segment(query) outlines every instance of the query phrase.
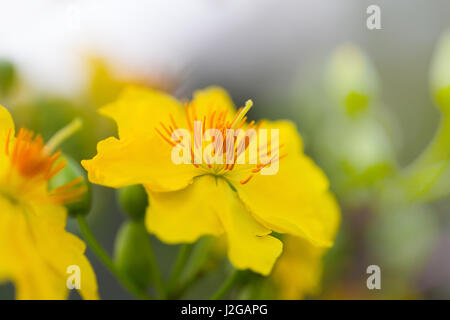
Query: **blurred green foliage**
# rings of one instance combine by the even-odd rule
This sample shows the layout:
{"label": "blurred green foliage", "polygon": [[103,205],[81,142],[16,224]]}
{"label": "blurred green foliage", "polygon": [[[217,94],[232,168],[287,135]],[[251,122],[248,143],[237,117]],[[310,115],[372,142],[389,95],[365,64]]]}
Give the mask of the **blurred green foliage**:
{"label": "blurred green foliage", "polygon": [[0,60],[0,96],[5,96],[9,94],[15,83],[16,79],[16,71],[14,66],[11,62],[2,60]]}
{"label": "blurred green foliage", "polygon": [[50,190],[56,189],[74,181],[76,179],[81,177],[83,179],[72,188],[83,188],[85,191],[81,196],[77,197],[77,201],[70,203],[66,205],[68,212],[71,216],[75,216],[79,214],[86,215],[90,212],[91,207],[92,203],[92,193],[91,186],[87,179],[86,175],[84,171],[81,167],[79,163],[74,160],[66,155],[62,155],[59,159],[57,165],[60,161],[64,161],[66,164],[64,168],[50,180],[48,186]]}

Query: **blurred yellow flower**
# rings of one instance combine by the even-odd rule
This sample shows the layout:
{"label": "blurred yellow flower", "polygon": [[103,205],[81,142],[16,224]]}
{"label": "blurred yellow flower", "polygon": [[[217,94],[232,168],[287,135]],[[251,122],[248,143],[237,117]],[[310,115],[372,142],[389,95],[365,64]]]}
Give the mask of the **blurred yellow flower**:
{"label": "blurred yellow flower", "polygon": [[[98,153],[93,159],[81,162],[89,174],[90,182],[116,188],[136,184],[143,184],[148,192],[150,203],[146,217],[147,229],[166,243],[194,242],[202,235],[225,235],[228,243],[228,258],[237,269],[249,269],[265,275],[269,274],[282,249],[282,242],[270,234],[274,232],[286,233],[301,237],[320,247],[331,247],[339,223],[340,215],[338,210],[317,210],[328,194],[328,180],[320,169],[302,152],[302,142],[293,123],[286,121],[263,121],[246,123],[246,114],[252,103],[237,111],[227,93],[222,88],[212,87],[194,93],[194,100],[183,108],[181,103],[167,94],[152,90],[131,87],[124,91],[117,101],[102,108],[100,112],[118,123],[119,139],[112,137],[100,142],[97,147]],[[175,164],[171,158],[172,149],[176,144],[172,138],[176,128],[188,128],[193,134],[196,120],[202,121],[201,133],[210,128],[215,128],[223,133],[229,128],[279,129],[279,149],[266,152],[272,156],[276,154],[280,169],[273,175],[260,174],[266,164],[228,164],[208,163]]]}
{"label": "blurred yellow flower", "polygon": [[166,91],[170,90],[175,84],[173,80],[164,78],[159,75],[147,75],[146,77],[132,73],[126,74],[117,72],[106,59],[93,54],[87,56],[86,61],[88,68],[88,85],[86,93],[95,106],[100,106],[113,101],[118,97],[123,88],[132,84],[138,84],[146,87],[157,88]]}
{"label": "blurred yellow flower", "polygon": [[[307,295],[313,295],[317,294],[320,288],[320,284],[322,275],[322,258],[327,249],[313,246],[305,240],[298,237],[288,236],[284,238],[284,248],[283,253],[277,262],[271,277],[276,289],[276,296],[281,299],[292,300],[302,299]],[[337,204],[332,194],[328,194],[323,200],[321,208],[325,211],[339,211]]]}
{"label": "blurred yellow flower", "polygon": [[101,58],[93,56],[89,56],[88,60],[89,72],[89,84],[88,91],[95,106],[100,106],[110,102],[116,99],[123,88],[127,83],[114,74],[112,68],[108,65],[107,61]]}
{"label": "blurred yellow flower", "polygon": [[17,299],[63,299],[68,297],[67,279],[71,275],[67,273],[69,267],[74,265],[80,267],[80,294],[87,299],[98,299],[95,274],[84,254],[85,244],[76,237],[65,231],[67,212],[63,205],[77,200],[85,190],[76,185],[81,181],[77,179],[61,187],[48,191],[46,182],[64,167],[63,161],[54,165],[58,159],[59,153],[51,155],[44,144],[42,138],[22,128],[15,138],[13,119],[4,107],[0,106],[0,177],[0,282],[12,281],[15,285]]}

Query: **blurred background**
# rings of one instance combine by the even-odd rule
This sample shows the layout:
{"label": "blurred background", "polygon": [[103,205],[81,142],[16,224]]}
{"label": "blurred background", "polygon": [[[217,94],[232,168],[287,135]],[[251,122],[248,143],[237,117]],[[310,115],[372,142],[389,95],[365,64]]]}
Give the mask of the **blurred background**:
{"label": "blurred background", "polygon": [[[94,156],[97,141],[115,133],[114,124],[96,114],[97,108],[113,100],[126,84],[133,83],[167,91],[181,98],[190,97],[194,89],[217,84],[228,90],[238,106],[251,97],[255,103],[249,118],[290,119],[296,123],[304,140],[306,152],[326,171],[342,209],[343,220],[335,246],[325,255],[320,289],[305,296],[309,298],[342,299],[350,298],[363,299],[450,299],[450,191],[449,174],[440,181],[439,190],[431,194],[422,193],[400,204],[390,198],[397,188],[397,176],[406,177],[408,186],[413,189],[429,181],[407,179],[417,160],[436,134],[444,116],[434,101],[430,81],[436,49],[442,36],[450,26],[450,2],[446,0],[348,1],[321,0],[276,1],[198,0],[185,1],[91,0],[0,0],[0,103],[11,110],[18,126],[23,125],[42,133],[46,139],[76,116],[81,116],[85,121],[84,129],[62,147],[65,152],[79,161]],[[115,202],[115,190],[95,186],[94,206],[89,218],[96,235],[109,252],[113,252],[115,236],[124,218]],[[98,278],[101,297],[105,299],[131,298],[88,250]],[[223,268],[206,279],[187,297],[196,298],[217,287],[225,273]],[[176,255],[177,247],[164,245],[153,239],[160,266],[170,265]],[[382,290],[368,290],[366,267],[373,264],[380,266],[382,274]],[[368,30],[366,8],[373,3],[381,8],[381,30]],[[13,286],[1,286],[0,298],[12,297]],[[74,222],[69,220],[68,230],[78,233]],[[450,144],[438,146],[446,153]],[[348,83],[357,87],[349,89],[345,87]]]}

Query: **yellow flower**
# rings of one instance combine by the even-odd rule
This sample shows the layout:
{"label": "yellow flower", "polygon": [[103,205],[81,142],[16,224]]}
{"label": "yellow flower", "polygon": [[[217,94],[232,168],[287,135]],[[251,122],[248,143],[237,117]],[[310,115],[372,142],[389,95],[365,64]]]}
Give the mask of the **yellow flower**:
{"label": "yellow flower", "polygon": [[[322,258],[327,249],[313,246],[305,240],[298,237],[287,236],[284,240],[284,248],[283,253],[275,265],[274,270],[271,276],[272,280],[275,285],[278,299],[293,300],[302,299],[307,295],[313,295],[318,293],[322,275]],[[339,210],[336,202],[331,194],[327,195],[322,203],[322,210],[338,211]]]}
{"label": "yellow flower", "polygon": [[145,77],[133,73],[129,74],[119,73],[111,67],[107,60],[96,55],[89,55],[86,59],[89,77],[88,81],[87,94],[93,102],[95,106],[101,106],[115,100],[119,95],[123,88],[132,84],[139,84],[143,86],[162,89],[166,91],[173,88],[174,82],[173,80],[156,75],[148,75]]}
{"label": "yellow flower", "polygon": [[77,200],[84,190],[76,186],[81,181],[77,179],[66,185],[51,191],[47,189],[47,181],[64,167],[64,163],[54,164],[58,159],[59,153],[51,155],[47,151],[40,136],[36,136],[31,132],[21,128],[16,138],[13,120],[5,107],[0,106],[0,282],[12,281],[15,285],[17,299],[63,299],[68,296],[67,281],[69,276],[67,267],[75,265],[80,268],[80,294],[87,299],[98,299],[96,278],[88,261],[84,255],[85,245],[75,236],[65,231],[67,213],[64,204]]}
{"label": "yellow flower", "polygon": [[[102,108],[100,112],[118,123],[119,139],[111,137],[100,142],[97,147],[99,153],[92,159],[81,162],[88,172],[90,182],[116,188],[134,184],[145,185],[150,201],[146,216],[146,228],[166,243],[194,242],[202,235],[225,235],[228,243],[228,258],[237,269],[249,269],[265,275],[269,274],[275,261],[282,251],[282,243],[270,234],[274,231],[295,235],[306,239],[316,246],[331,247],[339,220],[338,210],[322,211],[316,209],[328,193],[328,182],[322,171],[303,153],[301,140],[294,125],[286,121],[271,122],[266,121],[246,123],[246,113],[251,106],[249,102],[237,112],[227,93],[222,88],[212,87],[196,92],[191,103],[184,106],[174,98],[161,92],[130,87],[120,97],[117,101]],[[175,129],[182,128],[194,131],[194,121],[202,121],[201,133],[212,127],[224,133],[231,128],[279,129],[279,149],[265,152],[279,159],[279,171],[272,175],[262,175],[261,171],[269,163],[245,164],[219,164],[206,161],[199,164],[176,164],[172,161],[171,152],[177,141],[171,139]],[[235,141],[234,150],[242,142]]]}

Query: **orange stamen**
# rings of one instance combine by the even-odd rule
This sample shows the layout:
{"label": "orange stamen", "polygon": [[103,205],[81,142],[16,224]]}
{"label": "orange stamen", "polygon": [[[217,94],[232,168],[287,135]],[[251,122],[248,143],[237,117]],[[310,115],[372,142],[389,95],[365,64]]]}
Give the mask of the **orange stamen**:
{"label": "orange stamen", "polygon": [[173,146],[177,145],[176,144],[175,142],[174,144],[174,142],[170,140],[166,137],[156,128],[155,127],[155,131],[168,143]]}
{"label": "orange stamen", "polygon": [[245,184],[249,182],[253,176],[253,174],[250,175],[245,179],[239,182],[242,184]]}
{"label": "orange stamen", "polygon": [[[24,194],[39,186],[49,180],[64,168],[66,164],[64,160],[60,162],[54,166],[61,154],[60,150],[52,155],[47,150],[41,135],[36,135],[31,131],[21,128],[12,146],[12,151],[10,154],[10,148],[12,129],[10,129],[7,136],[5,153],[9,157],[10,165],[10,170],[8,174],[8,183],[15,180],[11,180],[15,171],[21,178],[15,186]],[[50,191],[50,198],[57,203],[61,204],[76,201],[86,190],[86,186],[73,187],[83,181],[81,177],[65,185]]]}
{"label": "orange stamen", "polygon": [[[237,159],[244,155],[247,159],[246,151],[250,150],[250,146],[259,135],[257,132],[263,124],[263,121],[252,121],[247,124],[247,113],[253,105],[252,101],[248,100],[244,107],[239,108],[231,121],[227,119],[228,111],[226,108],[219,108],[210,105],[205,114],[201,114],[197,115],[194,103],[185,103],[184,108],[187,125],[191,135],[190,150],[192,160],[191,164],[198,168],[213,170],[215,174],[221,174],[227,171],[232,171],[235,167],[237,163]],[[242,169],[248,171],[249,177],[239,182],[242,184],[248,183],[254,175],[258,174],[262,169],[274,161],[277,161],[286,156],[278,157],[282,145],[272,149],[271,138],[269,134],[267,141],[264,145],[258,145],[252,150],[257,152],[258,160],[252,168],[242,167]],[[214,146],[211,156],[216,157],[218,154],[223,156],[223,161],[220,166],[217,166],[214,160],[209,155],[205,156],[204,163],[195,164],[194,150],[203,153],[202,139],[206,131],[211,128],[219,130],[222,134],[222,142],[215,138],[211,142]],[[174,147],[181,140],[171,136],[178,127],[172,114],[170,114],[170,125],[160,122],[161,127],[155,128],[156,132],[168,143]],[[247,133],[243,139],[234,135],[237,130],[251,130],[257,133]],[[202,122],[201,126],[197,127],[197,123],[198,115]],[[234,131],[231,134],[234,139],[227,135],[230,128]],[[201,137],[197,136],[197,131],[201,133]],[[226,154],[230,152],[231,160]],[[235,151],[232,156],[231,151]]]}

